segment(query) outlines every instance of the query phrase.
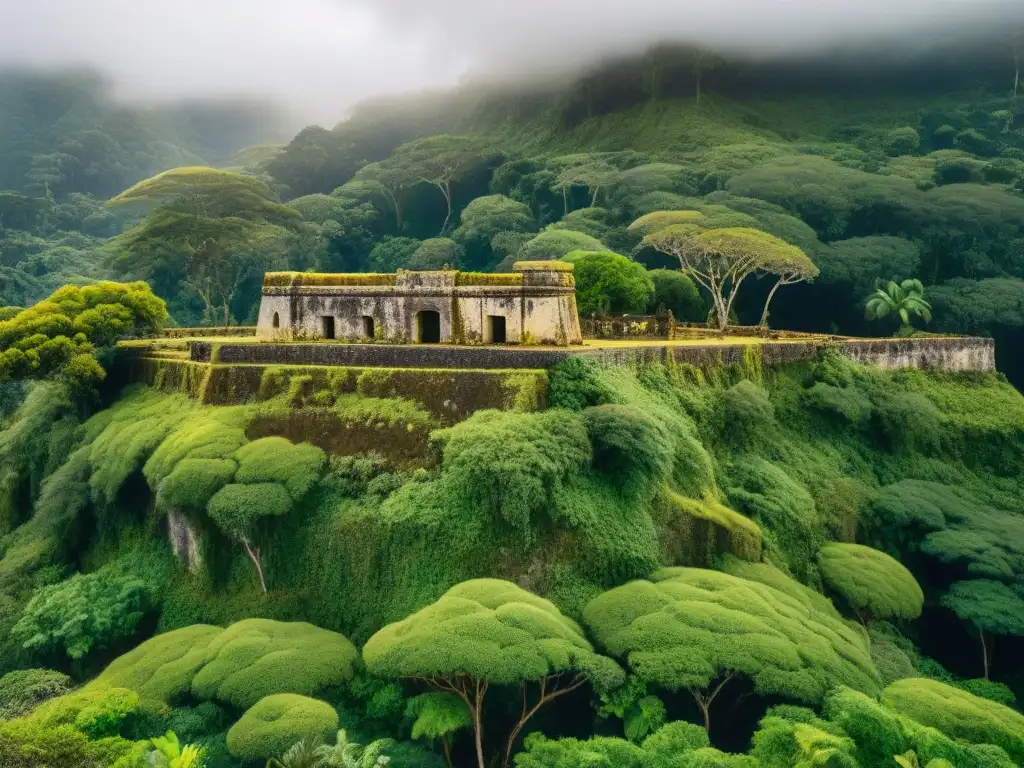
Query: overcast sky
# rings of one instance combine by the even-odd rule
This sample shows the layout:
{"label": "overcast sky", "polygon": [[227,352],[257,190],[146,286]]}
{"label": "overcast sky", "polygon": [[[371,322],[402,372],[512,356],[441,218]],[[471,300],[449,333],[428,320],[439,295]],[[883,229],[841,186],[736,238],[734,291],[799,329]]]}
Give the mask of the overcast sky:
{"label": "overcast sky", "polygon": [[451,84],[471,73],[532,74],[577,68],[611,53],[628,53],[664,39],[699,40],[713,45],[775,53],[909,32],[920,38],[960,28],[966,19],[1009,17],[1024,21],[1024,0],[0,0],[0,64],[93,67],[111,78],[119,95],[135,99],[236,95],[271,97],[299,112],[304,119],[332,123],[354,103],[369,96]]}

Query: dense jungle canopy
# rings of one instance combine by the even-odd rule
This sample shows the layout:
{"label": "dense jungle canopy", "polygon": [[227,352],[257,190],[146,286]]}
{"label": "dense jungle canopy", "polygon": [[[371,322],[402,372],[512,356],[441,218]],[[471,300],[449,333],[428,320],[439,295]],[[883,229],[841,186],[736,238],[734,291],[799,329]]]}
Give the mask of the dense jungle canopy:
{"label": "dense jungle canopy", "polygon": [[[1012,768],[1024,762],[1024,276],[1024,92],[1014,93],[1013,35],[994,36],[975,49],[855,62],[839,56],[763,63],[682,46],[659,46],[548,86],[476,85],[360,104],[345,121],[282,138],[277,118],[248,103],[141,106],[116,102],[96,76],[0,72],[0,765],[4,768],[493,768],[877,768]],[[741,364],[602,366],[574,357],[547,371],[544,408],[520,371],[500,372],[510,407],[457,418],[392,390],[389,370],[267,369],[253,402],[202,404],[166,373],[176,359],[152,360],[160,386],[124,385],[117,342],[169,328],[253,324],[265,271],[504,270],[517,260],[563,259],[573,265],[583,314],[672,314],[683,323],[756,325],[854,336],[993,335],[1000,373],[889,371],[855,364],[828,348],[811,361],[768,367],[754,346]]]}

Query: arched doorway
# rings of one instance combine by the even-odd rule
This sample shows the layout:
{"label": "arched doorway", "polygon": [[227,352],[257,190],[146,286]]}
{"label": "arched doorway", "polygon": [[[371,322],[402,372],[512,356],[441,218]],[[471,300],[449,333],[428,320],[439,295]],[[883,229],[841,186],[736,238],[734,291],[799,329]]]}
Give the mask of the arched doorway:
{"label": "arched doorway", "polygon": [[416,343],[422,343],[427,344],[436,343],[440,343],[441,339],[440,324],[440,316],[439,312],[430,310],[424,310],[417,313],[415,317],[415,334],[414,339]]}
{"label": "arched doorway", "polygon": [[280,327],[280,318],[279,313],[275,311],[273,315],[272,326],[276,329]]}

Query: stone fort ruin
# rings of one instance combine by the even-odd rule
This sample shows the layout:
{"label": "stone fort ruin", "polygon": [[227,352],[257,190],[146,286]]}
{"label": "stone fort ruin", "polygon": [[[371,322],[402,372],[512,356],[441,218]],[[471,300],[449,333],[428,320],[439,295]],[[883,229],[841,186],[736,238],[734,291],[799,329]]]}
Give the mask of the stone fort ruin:
{"label": "stone fort ruin", "polygon": [[256,335],[259,339],[277,341],[333,339],[354,342],[445,344],[531,344],[565,346],[582,343],[571,263],[547,261],[514,263],[511,274],[472,273],[449,270],[423,272],[401,271],[394,274],[319,274],[292,272],[268,273],[265,277]]}

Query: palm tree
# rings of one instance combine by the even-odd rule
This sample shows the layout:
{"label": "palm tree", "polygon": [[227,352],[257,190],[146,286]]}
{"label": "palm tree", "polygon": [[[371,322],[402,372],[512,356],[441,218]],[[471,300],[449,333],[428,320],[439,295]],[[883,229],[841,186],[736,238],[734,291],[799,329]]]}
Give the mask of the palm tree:
{"label": "palm tree", "polygon": [[319,759],[316,753],[321,744],[320,739],[302,739],[285,752],[280,758],[272,758],[266,763],[266,768],[315,768]]}
{"label": "palm tree", "polygon": [[349,742],[345,728],[338,731],[335,745],[331,746],[324,745],[316,749],[314,753],[317,758],[316,768],[386,768],[391,758],[383,754],[383,750],[389,745],[390,740],[386,739],[376,740],[364,747],[354,742]]}
{"label": "palm tree", "polygon": [[205,768],[204,752],[202,748],[194,745],[181,745],[177,736],[173,731],[168,731],[164,736],[151,739],[152,749],[147,756],[147,767],[152,768]]}
{"label": "palm tree", "polygon": [[910,279],[899,284],[890,280],[886,286],[880,280],[876,285],[876,290],[867,301],[865,315],[868,320],[880,319],[897,313],[901,320],[901,327],[909,327],[911,315],[920,316],[926,323],[931,321],[931,306],[924,298],[924,288],[920,280]]}

